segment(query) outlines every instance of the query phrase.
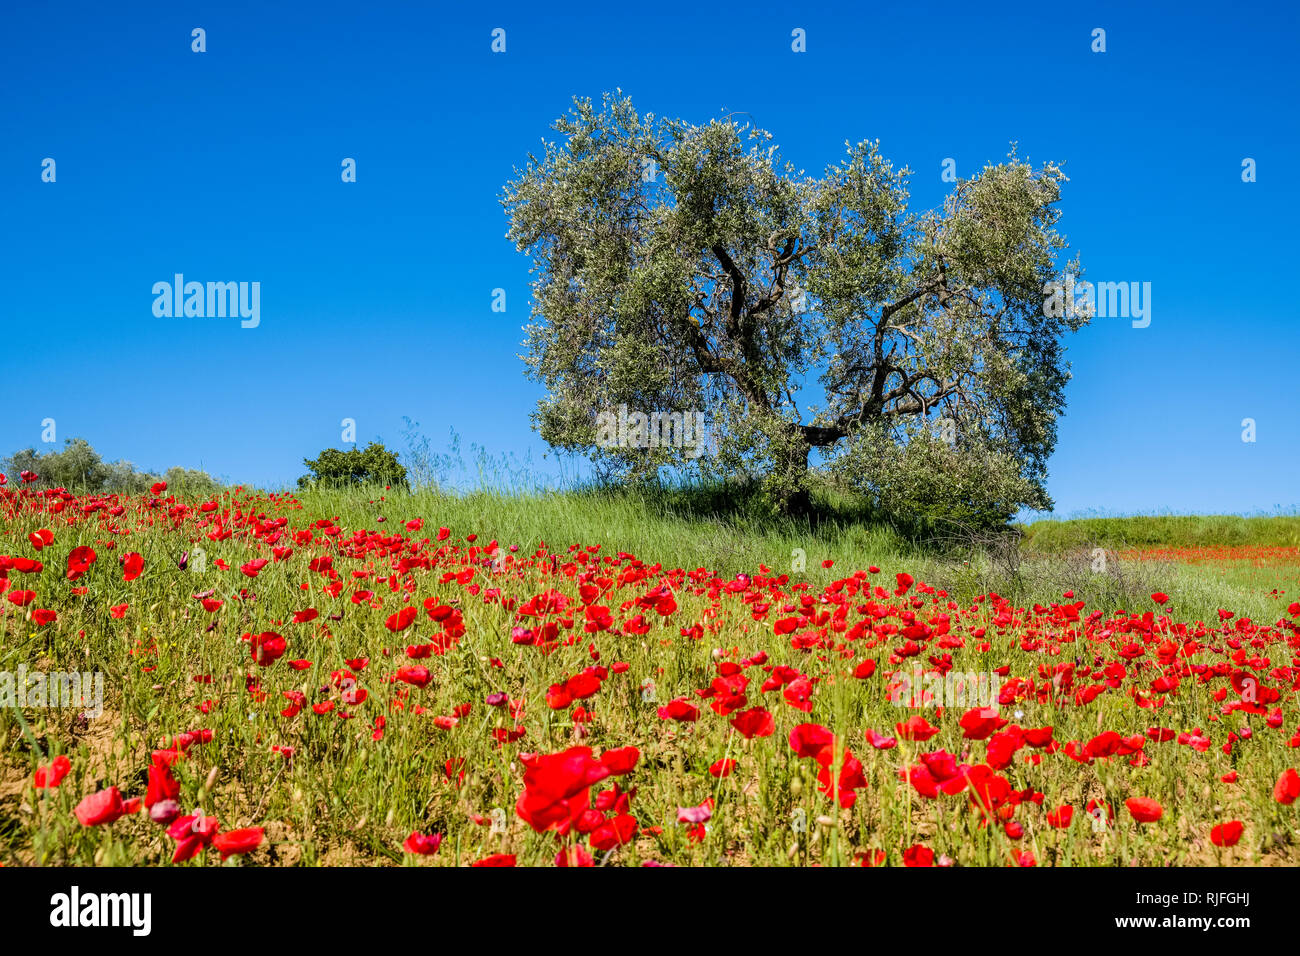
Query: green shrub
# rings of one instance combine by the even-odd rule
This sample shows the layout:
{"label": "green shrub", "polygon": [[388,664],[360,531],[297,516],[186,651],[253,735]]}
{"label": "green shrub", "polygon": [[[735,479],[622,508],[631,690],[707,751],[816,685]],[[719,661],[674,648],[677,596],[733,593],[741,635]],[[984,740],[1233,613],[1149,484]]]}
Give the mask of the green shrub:
{"label": "green shrub", "polygon": [[364,449],[354,448],[344,451],[332,448],[322,451],[316,459],[303,459],[311,473],[298,479],[299,488],[319,483],[327,486],[357,484],[380,484],[409,490],[406,468],[400,463],[396,454],[388,450],[380,443],[372,442]]}
{"label": "green shrub", "polygon": [[867,496],[881,513],[897,520],[980,531],[1003,527],[1022,506],[1040,507],[1048,501],[1040,485],[1026,476],[1018,459],[976,438],[951,444],[921,429],[900,445],[884,434],[861,433],[852,454],[832,463],[832,471],[853,489]]}

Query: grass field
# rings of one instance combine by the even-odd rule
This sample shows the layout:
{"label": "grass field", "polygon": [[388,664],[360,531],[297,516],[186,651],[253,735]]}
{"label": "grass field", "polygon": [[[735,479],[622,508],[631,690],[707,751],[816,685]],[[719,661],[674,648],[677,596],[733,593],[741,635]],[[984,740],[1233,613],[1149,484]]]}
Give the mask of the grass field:
{"label": "grass field", "polygon": [[108,864],[707,865],[1040,865],[1296,863],[1300,664],[1298,519],[1104,519],[1031,525],[1020,540],[911,536],[886,526],[828,519],[818,524],[754,517],[724,503],[627,492],[514,495],[310,491],[297,496],[233,492],[206,501],[174,499],[165,489],[133,499],[83,498],[0,488],[0,671],[103,675],[102,709],[28,700],[0,711],[0,860],[10,865]]}

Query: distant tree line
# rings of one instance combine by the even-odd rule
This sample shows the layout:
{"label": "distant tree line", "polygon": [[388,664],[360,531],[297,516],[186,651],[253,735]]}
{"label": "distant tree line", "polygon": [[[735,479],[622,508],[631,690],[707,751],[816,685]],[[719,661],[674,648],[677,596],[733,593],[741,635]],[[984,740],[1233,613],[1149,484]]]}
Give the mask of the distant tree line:
{"label": "distant tree line", "polygon": [[132,463],[123,459],[107,463],[83,437],[66,440],[64,449],[41,453],[32,448],[20,450],[0,461],[0,468],[12,484],[20,482],[22,473],[28,472],[38,476],[31,486],[39,488],[62,488],[79,493],[103,493],[136,494],[148,492],[154,484],[165,481],[169,492],[200,496],[221,491],[222,484],[202,470],[173,467],[161,473],[137,470]]}

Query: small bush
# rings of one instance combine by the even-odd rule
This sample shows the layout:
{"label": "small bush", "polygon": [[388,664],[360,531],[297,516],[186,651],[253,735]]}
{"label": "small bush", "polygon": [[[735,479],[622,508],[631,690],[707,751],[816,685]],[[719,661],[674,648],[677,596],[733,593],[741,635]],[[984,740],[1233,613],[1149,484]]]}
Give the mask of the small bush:
{"label": "small bush", "polygon": [[888,435],[863,431],[852,453],[835,460],[830,469],[847,487],[866,495],[879,512],[901,522],[929,524],[939,528],[956,526],[974,531],[992,531],[1003,528],[1021,507],[1039,507],[1048,500],[1040,485],[1024,475],[1017,459],[977,439],[951,445],[922,429],[902,445],[896,445]]}
{"label": "small bush", "polygon": [[406,468],[400,463],[396,454],[388,450],[380,443],[372,442],[364,449],[353,448],[346,451],[330,448],[321,452],[316,459],[303,459],[311,473],[298,478],[299,487],[308,487],[317,483],[329,486],[367,484],[379,484],[409,490]]}

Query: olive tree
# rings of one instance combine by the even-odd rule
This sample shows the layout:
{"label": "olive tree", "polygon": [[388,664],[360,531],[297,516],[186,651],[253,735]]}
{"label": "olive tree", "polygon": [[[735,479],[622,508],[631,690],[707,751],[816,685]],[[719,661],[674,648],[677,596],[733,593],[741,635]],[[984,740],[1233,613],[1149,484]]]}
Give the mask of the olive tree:
{"label": "olive tree", "polygon": [[39,476],[35,486],[45,488],[60,487],[79,492],[92,492],[100,490],[111,473],[111,466],[105,463],[99,453],[83,438],[66,439],[62,450],[53,450],[43,454],[30,447],[16,452],[3,462],[3,470],[16,480],[22,471],[29,471]]}
{"label": "olive tree", "polygon": [[[762,482],[781,506],[796,510],[807,506],[810,465],[819,464],[865,492],[901,500],[889,478],[900,469],[956,467],[969,479],[973,460],[997,491],[989,496],[965,479],[955,497],[998,513],[1049,505],[1043,485],[1069,374],[1061,338],[1087,320],[1080,312],[1043,309],[1045,289],[1080,270],[1056,228],[1063,171],[1052,162],[1035,169],[1016,155],[956,183],[938,209],[909,210],[908,169],[895,169],[873,141],[852,145],[817,177],[784,162],[769,133],[725,116],[702,125],[638,113],[629,99],[607,93],[600,108],[581,98],[552,128],[560,135],[515,171],[502,196],[512,241],[532,259],[532,320],[525,330],[527,372],[546,388],[532,419],[541,436],[554,448],[588,455],[603,468],[627,475],[653,475],[666,466]],[[708,421],[711,455],[653,426],[699,411]],[[928,439],[944,441],[948,454],[935,453]]]}

